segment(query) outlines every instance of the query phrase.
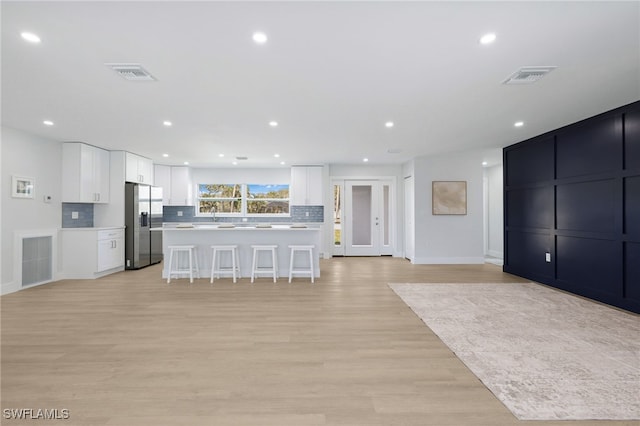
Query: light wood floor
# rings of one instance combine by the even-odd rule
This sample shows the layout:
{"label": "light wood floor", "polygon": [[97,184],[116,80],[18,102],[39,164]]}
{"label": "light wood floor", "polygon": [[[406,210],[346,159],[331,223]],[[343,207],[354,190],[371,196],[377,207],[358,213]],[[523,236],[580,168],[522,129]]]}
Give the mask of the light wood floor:
{"label": "light wood floor", "polygon": [[321,262],[322,277],[312,286],[307,279],[281,280],[276,284],[263,277],[252,286],[246,278],[234,285],[229,278],[211,285],[204,278],[191,285],[184,279],[167,284],[160,277],[160,266],[115,274],[99,280],[59,281],[2,297],[1,408],[69,409],[70,419],[45,422],[0,420],[4,424],[156,426],[241,425],[421,425],[489,426],[534,424],[538,426],[609,425],[638,425],[633,422],[519,422],[386,285],[390,282],[519,282],[526,281],[504,273],[495,265],[457,266],[412,265],[398,258],[335,258]]}

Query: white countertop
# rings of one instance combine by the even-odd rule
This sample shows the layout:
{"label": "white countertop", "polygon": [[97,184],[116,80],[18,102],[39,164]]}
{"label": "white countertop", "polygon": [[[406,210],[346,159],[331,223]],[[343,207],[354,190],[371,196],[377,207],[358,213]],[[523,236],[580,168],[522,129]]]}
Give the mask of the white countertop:
{"label": "white countertop", "polygon": [[319,231],[320,228],[316,226],[304,226],[272,224],[268,227],[252,225],[240,225],[232,227],[222,224],[193,224],[193,227],[181,226],[179,227],[174,225],[164,226],[161,228],[152,228],[152,230],[173,231],[187,231],[189,232],[198,231],[275,231]]}
{"label": "white countertop", "polygon": [[108,230],[121,229],[125,229],[125,226],[112,226],[110,227],[70,227],[60,228],[61,231],[95,231]]}

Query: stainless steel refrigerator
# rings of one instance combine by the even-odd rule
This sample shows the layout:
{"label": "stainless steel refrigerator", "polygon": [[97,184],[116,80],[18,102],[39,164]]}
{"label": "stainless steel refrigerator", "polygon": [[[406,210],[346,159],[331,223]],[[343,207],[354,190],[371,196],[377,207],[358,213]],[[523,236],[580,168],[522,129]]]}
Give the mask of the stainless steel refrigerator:
{"label": "stainless steel refrigerator", "polygon": [[151,228],[161,228],[163,219],[162,200],[162,188],[141,184],[125,183],[125,269],[138,269],[162,261],[162,231],[152,231]]}

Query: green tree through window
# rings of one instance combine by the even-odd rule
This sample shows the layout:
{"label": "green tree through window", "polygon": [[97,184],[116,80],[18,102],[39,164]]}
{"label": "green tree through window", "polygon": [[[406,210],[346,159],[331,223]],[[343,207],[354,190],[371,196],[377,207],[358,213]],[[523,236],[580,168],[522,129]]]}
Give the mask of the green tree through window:
{"label": "green tree through window", "polygon": [[204,215],[215,212],[216,214],[259,215],[289,215],[289,185],[277,184],[264,185],[258,184],[198,184],[198,213]]}

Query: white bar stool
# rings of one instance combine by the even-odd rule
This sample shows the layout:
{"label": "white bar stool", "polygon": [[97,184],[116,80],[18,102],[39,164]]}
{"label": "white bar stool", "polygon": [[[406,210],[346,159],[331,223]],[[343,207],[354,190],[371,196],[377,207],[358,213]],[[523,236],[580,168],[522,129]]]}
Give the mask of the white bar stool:
{"label": "white bar stool", "polygon": [[[231,273],[233,278],[233,283],[236,283],[236,277],[241,278],[240,272],[238,251],[237,250],[237,245],[212,245],[211,248],[213,249],[212,256],[212,262],[210,283],[213,283],[215,275],[219,279],[221,273]],[[223,268],[220,255],[224,252],[229,252],[231,257],[231,267],[224,267]],[[217,261],[218,266],[216,269],[216,262]]]}
{"label": "white bar stool", "polygon": [[[170,251],[169,259],[167,283],[170,283],[172,274],[180,275],[183,274],[189,274],[190,283],[193,283],[194,270],[197,278],[200,278],[198,260],[196,248],[194,245],[171,245],[167,247]],[[180,257],[180,253],[186,253],[188,256],[188,262],[189,266],[188,269],[181,267]],[[176,263],[174,268],[174,252],[176,255]]]}
{"label": "white bar stool", "polygon": [[[313,284],[314,282],[314,268],[313,253],[314,245],[289,245],[290,251],[289,278],[289,284],[292,280],[293,274],[298,274],[309,275]],[[307,269],[299,267],[296,269],[294,269],[294,260],[296,252],[307,252],[309,256],[309,268]]]}
{"label": "white bar stool", "polygon": [[[252,245],[253,253],[252,266],[251,279],[251,283],[253,283],[256,276],[261,273],[264,274],[268,273],[273,276],[273,282],[275,283],[277,278],[278,270],[277,253],[276,251],[278,247],[277,245]],[[265,267],[260,267],[258,264],[258,255],[262,251],[270,252],[271,258],[271,266]]]}

